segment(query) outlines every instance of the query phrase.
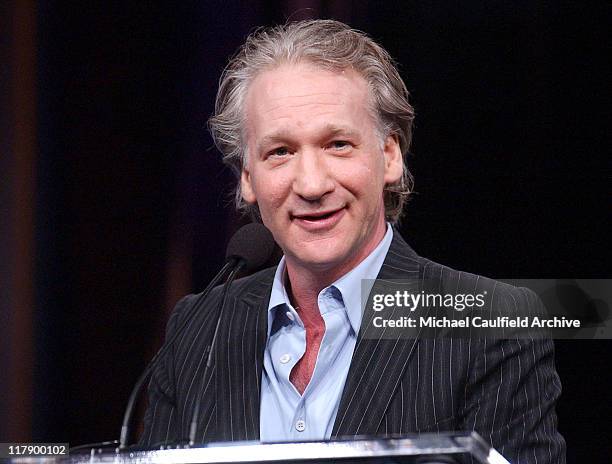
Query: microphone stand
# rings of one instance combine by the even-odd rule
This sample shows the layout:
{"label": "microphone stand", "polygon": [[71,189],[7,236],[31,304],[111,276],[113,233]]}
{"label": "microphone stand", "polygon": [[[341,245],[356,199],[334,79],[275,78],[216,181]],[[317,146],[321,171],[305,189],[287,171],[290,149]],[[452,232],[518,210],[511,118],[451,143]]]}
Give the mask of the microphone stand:
{"label": "microphone stand", "polygon": [[246,263],[244,260],[240,260],[235,268],[230,273],[224,285],[218,311],[216,327],[210,344],[207,348],[208,357],[202,378],[202,386],[198,394],[192,415],[189,432],[189,445],[194,446],[199,418],[199,414],[204,391],[206,390],[206,381],[213,362],[213,355],[219,330],[228,293],[229,288],[240,270],[244,267]]}
{"label": "microphone stand", "polygon": [[[212,289],[220,282],[230,268],[238,265],[237,270],[243,267],[243,261],[237,261],[235,257],[231,257],[226,262],[218,274],[214,277],[206,288],[200,295],[192,307],[190,312],[186,315],[182,324],[174,333],[174,334],[164,345],[151,360],[137,381],[131,392],[126,408],[123,419],[119,443],[119,450],[125,450],[128,444],[131,421],[136,403],[143,386],[157,364],[158,360],[164,355],[191,321],[193,315],[197,313],[206,298]],[[235,271],[231,275],[235,276]]]}

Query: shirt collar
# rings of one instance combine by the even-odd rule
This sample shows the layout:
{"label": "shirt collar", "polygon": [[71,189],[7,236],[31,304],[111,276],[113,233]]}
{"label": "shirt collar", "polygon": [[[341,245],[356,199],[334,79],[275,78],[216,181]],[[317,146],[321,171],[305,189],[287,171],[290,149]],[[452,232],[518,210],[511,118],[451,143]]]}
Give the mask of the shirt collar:
{"label": "shirt collar", "polygon": [[[355,333],[359,333],[362,315],[362,293],[368,295],[372,282],[377,276],[384,262],[393,238],[393,231],[391,225],[387,222],[387,230],[382,240],[370,254],[354,268],[330,285],[340,291],[348,318]],[[278,266],[274,277],[268,309],[268,335],[269,337],[275,313],[273,309],[284,304],[290,311],[295,313],[295,310],[291,304],[284,284],[286,263],[284,255]],[[368,280],[363,284],[368,286],[362,289],[362,280]]]}

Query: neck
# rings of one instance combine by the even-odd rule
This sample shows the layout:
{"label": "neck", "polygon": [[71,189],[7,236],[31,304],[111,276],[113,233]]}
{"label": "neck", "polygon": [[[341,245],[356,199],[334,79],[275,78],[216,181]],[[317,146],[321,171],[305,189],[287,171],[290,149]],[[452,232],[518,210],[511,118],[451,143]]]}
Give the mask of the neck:
{"label": "neck", "polygon": [[287,286],[292,299],[294,306],[298,306],[303,312],[318,311],[318,306],[317,301],[320,291],[327,287],[359,265],[380,243],[384,237],[386,232],[386,222],[383,220],[382,224],[376,227],[372,234],[372,239],[368,241],[368,244],[356,253],[346,262],[339,265],[326,267],[324,266],[312,267],[314,266],[301,265],[286,255]]}

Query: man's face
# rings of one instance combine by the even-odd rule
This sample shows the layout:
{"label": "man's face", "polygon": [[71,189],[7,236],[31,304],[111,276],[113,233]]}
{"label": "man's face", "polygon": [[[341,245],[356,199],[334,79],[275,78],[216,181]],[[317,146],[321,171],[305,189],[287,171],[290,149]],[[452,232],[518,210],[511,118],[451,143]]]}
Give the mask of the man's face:
{"label": "man's face", "polygon": [[249,203],[258,205],[263,221],[285,253],[288,265],[314,271],[337,271],[342,275],[364,259],[378,244],[385,232],[383,187],[399,180],[403,169],[401,151],[395,136],[381,140],[369,108],[369,91],[366,81],[354,71],[333,72],[322,70],[308,64],[282,66],[262,73],[251,83],[246,100],[246,137],[248,155],[241,179],[243,199]]}

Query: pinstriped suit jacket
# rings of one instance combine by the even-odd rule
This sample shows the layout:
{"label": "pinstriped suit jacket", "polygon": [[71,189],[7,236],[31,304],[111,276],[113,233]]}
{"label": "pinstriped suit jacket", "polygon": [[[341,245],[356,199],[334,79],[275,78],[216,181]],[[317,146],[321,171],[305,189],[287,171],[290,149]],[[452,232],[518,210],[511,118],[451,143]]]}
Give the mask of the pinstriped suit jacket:
{"label": "pinstriped suit jacket", "polygon": [[[513,463],[565,463],[565,442],[556,429],[555,402],[562,390],[554,365],[553,342],[546,339],[525,340],[413,339],[372,339],[359,336],[346,382],[333,431],[333,436],[402,434],[459,430],[476,430]],[[157,443],[186,438],[197,392],[204,391],[197,438],[203,441],[259,440],[260,387],[266,335],[267,309],[275,269],[268,269],[233,283],[228,297],[215,352],[215,365],[207,379],[202,379],[206,358],[205,353],[215,326],[215,313],[221,294],[219,287],[213,291],[179,340],[156,370],[149,387],[149,404],[145,417],[145,429],[140,442],[151,447]],[[419,257],[407,244],[395,230],[392,244],[379,274],[378,279],[430,279],[450,288],[460,286],[467,291],[495,291],[499,302],[507,307],[537,305],[537,297],[528,290],[513,287],[485,278],[453,270]],[[179,302],[167,324],[168,339],[193,305],[197,296],[189,295]]]}

